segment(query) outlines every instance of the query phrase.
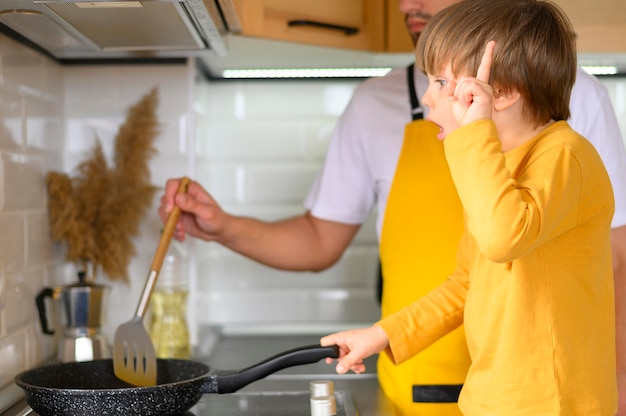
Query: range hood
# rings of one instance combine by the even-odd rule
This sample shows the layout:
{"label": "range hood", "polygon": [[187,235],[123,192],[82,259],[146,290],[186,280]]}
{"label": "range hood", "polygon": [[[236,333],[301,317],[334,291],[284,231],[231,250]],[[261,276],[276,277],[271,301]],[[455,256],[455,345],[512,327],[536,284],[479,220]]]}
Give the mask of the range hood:
{"label": "range hood", "polygon": [[0,5],[0,23],[28,41],[60,60],[80,59],[189,57],[198,54],[217,56],[227,56],[227,49],[223,41],[223,34],[240,31],[239,21],[230,0],[141,0],[137,1],[69,0],[1,0]]}

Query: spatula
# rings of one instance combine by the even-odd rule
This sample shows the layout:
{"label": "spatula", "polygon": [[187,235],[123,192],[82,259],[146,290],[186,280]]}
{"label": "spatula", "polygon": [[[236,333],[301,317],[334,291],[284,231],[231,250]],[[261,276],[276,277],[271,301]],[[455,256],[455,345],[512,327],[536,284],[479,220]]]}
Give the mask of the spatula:
{"label": "spatula", "polygon": [[[120,325],[115,332],[113,351],[114,374],[120,379],[136,386],[155,386],[157,379],[157,359],[153,343],[143,323],[143,318],[150,301],[150,298],[176,226],[180,213],[179,207],[175,205],[167,220],[158,245],[140,300],[133,318],[129,321]],[[178,193],[186,193],[190,182],[190,178],[184,177],[179,184]]]}

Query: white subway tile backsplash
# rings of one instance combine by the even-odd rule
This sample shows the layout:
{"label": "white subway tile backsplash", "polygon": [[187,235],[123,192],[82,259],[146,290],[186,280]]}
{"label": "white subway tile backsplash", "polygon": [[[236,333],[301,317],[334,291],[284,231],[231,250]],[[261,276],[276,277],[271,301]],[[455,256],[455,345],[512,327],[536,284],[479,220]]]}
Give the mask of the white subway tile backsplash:
{"label": "white subway tile backsplash", "polygon": [[371,247],[353,247],[347,250],[341,261],[323,272],[307,272],[283,271],[264,266],[222,247],[213,245],[203,249],[202,257],[197,258],[198,282],[199,290],[209,293],[216,293],[236,291],[250,291],[292,288],[298,288],[305,291],[314,289],[337,288],[374,288],[377,268],[376,257],[376,249]]}
{"label": "white subway tile backsplash", "polygon": [[52,85],[47,71],[50,67],[46,64],[51,60],[38,52],[30,48],[26,48],[14,41],[8,39],[3,45],[2,53],[3,77],[9,85],[16,86],[18,91],[28,94],[42,96],[46,93],[54,94],[54,92],[46,90]]}
{"label": "white subway tile backsplash", "polygon": [[[41,265],[38,266],[24,269],[18,273],[9,274],[9,283],[17,285],[22,284],[35,296],[40,292],[42,287],[46,286],[46,267]],[[35,298],[30,299],[24,307],[31,307],[32,313],[35,311]],[[38,319],[34,320],[38,323]]]}
{"label": "white subway tile backsplash", "polygon": [[160,119],[175,116],[181,113],[181,109],[187,109],[189,94],[188,69],[186,65],[166,64],[149,66],[143,65],[90,65],[65,67],[63,72],[66,86],[65,93],[66,111],[68,116],[72,118],[83,118],[97,116],[112,117],[110,116],[125,117],[127,109],[134,104],[154,87],[158,88],[160,100],[157,113]]}
{"label": "white subway tile backsplash", "polygon": [[312,120],[250,121],[239,121],[235,122],[202,120],[197,132],[196,151],[196,156],[213,160],[294,160],[323,160],[325,153],[335,122],[335,118],[321,118]]}
{"label": "white subway tile backsplash", "polygon": [[290,162],[288,163],[263,163],[249,164],[245,169],[236,186],[241,187],[245,195],[245,202],[251,204],[278,203],[301,203],[306,196],[319,170],[319,163],[303,162]]}
{"label": "white subway tile backsplash", "polygon": [[28,353],[26,349],[27,342],[26,339],[27,333],[23,330],[18,330],[1,339],[0,340],[0,370],[0,388],[12,382],[16,374],[26,369],[28,364]]}
{"label": "white subway tile backsplash", "polygon": [[63,143],[62,104],[58,98],[47,100],[36,99],[32,97],[26,96],[25,101],[26,132],[25,139],[25,145],[32,151],[57,153],[61,150],[59,144]]}
{"label": "white subway tile backsplash", "polygon": [[188,164],[187,157],[180,155],[167,155],[157,154],[150,164],[152,184],[153,184],[159,188],[157,195],[159,199],[156,199],[152,206],[156,208],[160,203],[160,198],[167,180],[174,177],[181,177],[185,175],[189,176],[190,174],[187,164]]}
{"label": "white subway tile backsplash", "polygon": [[48,358],[49,352],[54,350],[57,346],[58,342],[56,338],[52,336],[44,335],[41,332],[40,326],[38,322],[32,322],[23,329],[26,342],[24,347],[26,354],[27,368],[31,368],[38,365]]}
{"label": "white subway tile backsplash", "polygon": [[6,184],[7,179],[4,172],[4,164],[1,150],[0,152],[0,212],[1,214],[4,210],[4,196]]}
{"label": "white subway tile backsplash", "polygon": [[5,322],[4,324],[5,306],[6,291],[7,279],[4,270],[0,262],[0,339],[6,335]]}
{"label": "white subway tile backsplash", "polygon": [[6,308],[5,321],[6,329],[8,333],[13,333],[32,322],[35,322],[36,317],[35,312],[34,301],[36,294],[28,286],[23,279],[13,279],[9,278],[6,290],[6,295],[5,310]]}
{"label": "white subway tile backsplash", "polygon": [[15,92],[4,89],[0,95],[0,150],[16,150],[21,149],[24,144],[25,139],[24,126],[24,105],[24,97]]}
{"label": "white subway tile backsplash", "polygon": [[353,89],[358,85],[359,81],[312,81],[260,81],[238,82],[219,82],[197,86],[198,105],[207,117],[222,120],[262,119],[267,120],[284,121],[292,118],[305,119],[315,118],[321,115],[330,116],[337,116],[343,111],[349,100]]}
{"label": "white subway tile backsplash", "polygon": [[65,165],[64,170],[71,175],[74,175],[79,164],[91,157],[94,147],[99,143],[108,159],[110,164],[114,150],[114,138],[118,131],[118,127],[123,121],[123,117],[118,115],[109,117],[70,117],[71,111],[68,111],[66,115],[65,128]]}
{"label": "white subway tile backsplash", "polygon": [[24,214],[19,213],[7,214],[0,214],[0,230],[3,230],[0,234],[0,266],[4,266],[5,270],[19,270],[23,268],[25,264],[25,256],[26,250],[24,229],[25,231],[24,218]]}
{"label": "white subway tile backsplash", "polygon": [[208,122],[199,132],[196,142],[196,156],[209,158],[213,160],[284,160],[301,159],[306,157],[305,151],[306,137],[299,121],[285,120],[279,123],[264,121],[238,122],[233,123],[221,122],[212,123]]}
{"label": "white subway tile backsplash", "polygon": [[[289,82],[256,82],[199,84],[197,92],[196,116],[198,125],[196,179],[203,183],[225,210],[232,213],[271,221],[298,215],[305,211],[303,202],[322,164],[338,115],[342,112],[358,82],[293,81]],[[367,322],[378,317],[377,307],[373,307],[377,267],[377,251],[373,218],[362,227],[351,246],[337,264],[321,272],[299,272],[279,271],[254,262],[213,243],[197,244],[198,299],[202,322],[230,325],[244,323],[248,320],[272,324],[287,321],[347,321]],[[208,316],[203,306],[209,298],[212,305]],[[239,312],[230,305],[244,304]],[[229,310],[223,312],[220,306]]]}
{"label": "white subway tile backsplash", "polygon": [[11,382],[17,373],[37,364],[52,355],[56,344],[43,340],[37,330],[39,325],[35,305],[35,296],[45,282],[45,268],[62,262],[62,252],[55,248],[50,241],[46,207],[45,174],[50,168],[59,168],[63,161],[63,85],[60,65],[48,58],[5,37],[0,35],[0,228],[0,347],[0,386]]}
{"label": "white subway tile backsplash", "polygon": [[196,169],[194,179],[201,184],[216,198],[218,203],[225,206],[229,204],[240,203],[237,191],[237,184],[238,172],[245,168],[238,163],[234,162],[222,163],[224,162],[213,162],[202,159],[196,160]]}
{"label": "white subway tile backsplash", "polygon": [[180,113],[182,109],[168,117],[160,117],[160,133],[157,139],[158,146],[157,151],[159,155],[166,157],[184,157],[183,161],[186,162],[188,154],[190,150],[186,141],[187,137],[186,133],[188,127],[189,119]]}
{"label": "white subway tile backsplash", "polygon": [[26,214],[26,230],[27,246],[26,267],[35,267],[54,260],[54,255],[53,244],[51,238],[50,228],[48,218],[48,212],[42,209],[34,212],[30,212]]}
{"label": "white subway tile backsplash", "polygon": [[44,176],[45,174],[43,160],[40,156],[35,157],[17,153],[3,152],[0,156],[3,160],[4,171],[5,177],[11,179],[5,182],[4,193],[4,212],[8,212],[35,209],[41,209],[45,207],[45,193],[43,192]]}
{"label": "white subway tile backsplash", "polygon": [[331,289],[320,291],[308,291],[288,289],[267,291],[217,293],[209,294],[203,293],[199,298],[198,307],[202,312],[199,316],[201,324],[208,324],[221,323],[227,326],[241,324],[252,325],[283,324],[298,323],[327,323],[331,325],[339,323],[363,324],[377,320],[380,315],[380,309],[370,290],[357,290]]}
{"label": "white subway tile backsplash", "polygon": [[306,124],[303,128],[305,130],[306,144],[305,154],[310,159],[321,161],[325,159],[327,149],[336,123],[336,119],[330,119],[316,120]]}

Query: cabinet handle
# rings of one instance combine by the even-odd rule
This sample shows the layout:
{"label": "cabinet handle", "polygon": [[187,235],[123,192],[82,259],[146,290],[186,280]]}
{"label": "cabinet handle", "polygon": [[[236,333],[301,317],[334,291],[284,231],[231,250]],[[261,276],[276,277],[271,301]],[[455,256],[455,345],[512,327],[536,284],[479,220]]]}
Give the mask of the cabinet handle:
{"label": "cabinet handle", "polygon": [[289,27],[298,26],[310,26],[328,29],[341,31],[345,33],[345,35],[353,35],[358,33],[359,29],[357,28],[320,22],[309,20],[292,20],[287,22]]}

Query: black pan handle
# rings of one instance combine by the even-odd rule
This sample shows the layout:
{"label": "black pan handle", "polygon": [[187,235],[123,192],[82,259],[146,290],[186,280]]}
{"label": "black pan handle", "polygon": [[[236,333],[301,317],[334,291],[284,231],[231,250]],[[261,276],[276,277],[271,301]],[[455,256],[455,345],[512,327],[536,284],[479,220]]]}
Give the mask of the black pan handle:
{"label": "black pan handle", "polygon": [[285,368],[301,365],[314,363],[326,358],[339,358],[339,346],[329,346],[311,345],[290,350],[276,355],[264,361],[247,368],[241,370],[230,372],[216,372],[211,383],[205,383],[206,389],[212,391],[203,391],[203,393],[231,393],[239,390],[252,382],[256,381]]}
{"label": "black pan handle", "polygon": [[288,21],[288,27],[301,26],[309,26],[326,29],[339,31],[344,32],[345,35],[353,35],[358,33],[359,29],[353,27],[333,24],[303,19],[305,20],[292,20]]}

